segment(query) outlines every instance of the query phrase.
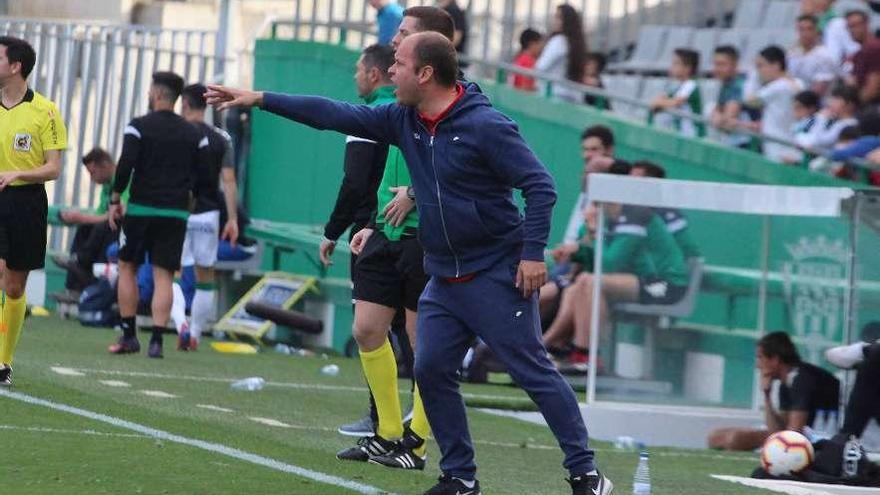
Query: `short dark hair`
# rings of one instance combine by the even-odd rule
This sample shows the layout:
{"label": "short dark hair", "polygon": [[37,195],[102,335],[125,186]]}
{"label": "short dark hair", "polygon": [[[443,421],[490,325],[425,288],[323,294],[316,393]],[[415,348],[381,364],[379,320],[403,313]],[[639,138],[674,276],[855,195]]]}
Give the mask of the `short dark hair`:
{"label": "short dark hair", "polygon": [[613,131],[608,127],[601,125],[597,125],[586,128],[581,135],[581,141],[588,139],[586,138],[594,137],[599,139],[602,143],[604,147],[609,148],[615,145],[615,141]]}
{"label": "short dark hair", "polygon": [[454,39],[455,26],[452,18],[449,13],[440,8],[429,6],[416,6],[405,9],[403,12],[403,17],[413,17],[418,19],[419,32],[425,32],[429,31],[436,32],[441,34],[451,41]]}
{"label": "short dark hair", "polygon": [[797,21],[798,23],[806,21],[812,23],[813,25],[818,27],[819,22],[817,17],[813,15],[809,14],[804,14],[797,17]]}
{"label": "short dark hair", "polygon": [[614,160],[607,172],[608,173],[614,175],[630,175],[631,171],[633,167],[630,163],[622,160]]}
{"label": "short dark hair", "polygon": [[524,51],[533,43],[538,42],[544,37],[537,31],[531,28],[527,28],[521,32],[519,39],[521,50]]}
{"label": "short dark hair", "polygon": [[859,91],[855,87],[847,86],[839,86],[831,92],[830,96],[833,97],[842,99],[845,103],[855,105],[853,106],[858,106],[860,102],[860,96]]}
{"label": "short dark hair", "polygon": [[648,160],[641,160],[633,163],[632,166],[633,169],[639,168],[645,170],[645,176],[650,177],[664,179],[662,178],[666,178],[666,173],[665,169],[661,166],[655,163]]}
{"label": "short dark hair", "polygon": [[181,94],[184,88],[184,81],[182,77],[172,72],[155,72],[152,77],[152,84],[161,87],[164,91],[167,97],[173,104]]}
{"label": "short dark hair", "polygon": [[100,147],[95,147],[88,152],[83,156],[81,161],[83,165],[92,164],[110,164],[114,163],[112,157],[107,151]]}
{"label": "short dark hair", "polygon": [[384,78],[388,78],[388,70],[394,63],[394,52],[393,48],[387,45],[374,44],[365,48],[362,53],[364,65],[368,70],[374,68],[378,69]]}
{"label": "short dark hair", "polygon": [[844,17],[848,19],[849,17],[853,16],[857,16],[861,17],[864,22],[868,22],[869,18],[868,14],[864,11],[859,9],[855,9],[847,11]]}
{"label": "short dark hair", "polygon": [[204,85],[200,83],[195,84],[192,84],[183,88],[181,95],[183,99],[189,107],[199,110],[208,107],[204,95],[208,89]]}
{"label": "short dark hair", "polygon": [[442,86],[451,87],[455,85],[458,77],[458,66],[457,53],[452,41],[435,32],[419,33],[414,49],[417,65],[415,71],[427,66],[432,67],[435,81]]}
{"label": "short dark hair", "polygon": [[586,56],[586,62],[595,62],[598,68],[598,72],[603,72],[607,64],[607,57],[603,54],[599,52],[589,52]]}
{"label": "short dark hair", "polygon": [[821,98],[818,94],[813,91],[809,90],[801,91],[795,95],[794,100],[804,106],[810,108],[818,109],[821,104]]}
{"label": "short dark hair", "polygon": [[730,57],[733,61],[738,61],[740,57],[740,54],[737,48],[731,45],[722,45],[715,48],[714,53],[716,55],[722,55]]}
{"label": "short dark hair", "polygon": [[699,68],[699,61],[700,57],[698,52],[687,48],[679,48],[674,50],[674,54],[680,59],[682,63],[690,69],[692,75],[697,73]]}
{"label": "short dark hair", "polygon": [[782,71],[787,70],[787,65],[785,51],[777,45],[770,45],[760,50],[759,55],[769,63],[779,65]]}
{"label": "short dark hair", "polygon": [[765,356],[769,358],[778,357],[784,363],[790,365],[797,365],[801,363],[801,359],[795,346],[788,334],[784,332],[774,332],[766,335],[758,341],[758,345]]}
{"label": "short dark hair", "polygon": [[6,46],[6,57],[9,63],[21,63],[21,74],[23,79],[26,79],[32,71],[36,62],[36,53],[31,45],[26,41],[19,38],[8,36],[0,36],[0,45]]}

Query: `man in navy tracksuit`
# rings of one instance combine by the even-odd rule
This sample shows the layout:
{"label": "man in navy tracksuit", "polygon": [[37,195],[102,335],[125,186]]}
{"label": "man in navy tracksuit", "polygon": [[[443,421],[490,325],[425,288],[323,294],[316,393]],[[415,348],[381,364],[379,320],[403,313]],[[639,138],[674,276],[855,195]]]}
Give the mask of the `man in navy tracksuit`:
{"label": "man in navy tracksuit", "polygon": [[[551,176],[522,139],[515,123],[493,108],[475,85],[456,82],[457,58],[450,40],[436,33],[420,33],[407,37],[399,46],[390,73],[396,86],[397,103],[371,107],[347,104],[323,98],[246,91],[213,86],[208,90],[207,99],[221,110],[237,106],[255,106],[318,129],[330,129],[399,147],[409,166],[421,221],[419,233],[425,252],[425,271],[431,278],[419,302],[418,338],[415,370],[432,430],[440,448],[443,477],[426,495],[477,495],[480,491],[463,400],[455,377],[473,336],[479,336],[507,366],[511,375],[539,406],[565,454],[564,466],[570,471],[573,495],[610,495],[613,484],[596,470],[583,419],[571,388],[556,371],[540,341],[537,290],[547,278],[543,258],[556,194]],[[524,219],[513,198],[513,188],[521,190],[526,203]]]}

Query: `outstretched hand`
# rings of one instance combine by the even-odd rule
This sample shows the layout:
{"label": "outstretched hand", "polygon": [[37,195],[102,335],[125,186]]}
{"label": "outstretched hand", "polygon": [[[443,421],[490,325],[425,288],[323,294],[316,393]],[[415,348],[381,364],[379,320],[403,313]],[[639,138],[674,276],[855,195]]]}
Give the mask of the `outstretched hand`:
{"label": "outstretched hand", "polygon": [[205,97],[208,104],[213,106],[220,111],[237,107],[243,107],[247,108],[261,105],[263,100],[263,92],[258,92],[216,85],[208,85]]}

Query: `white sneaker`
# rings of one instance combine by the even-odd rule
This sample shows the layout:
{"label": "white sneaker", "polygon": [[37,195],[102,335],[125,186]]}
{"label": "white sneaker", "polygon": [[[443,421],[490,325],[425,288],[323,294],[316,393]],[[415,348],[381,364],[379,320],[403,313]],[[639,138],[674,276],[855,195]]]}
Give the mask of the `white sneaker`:
{"label": "white sneaker", "polygon": [[852,345],[832,347],[825,351],[825,359],[837,367],[843,369],[851,369],[856,365],[860,363],[864,360],[864,348],[870,344],[862,342],[851,344]]}

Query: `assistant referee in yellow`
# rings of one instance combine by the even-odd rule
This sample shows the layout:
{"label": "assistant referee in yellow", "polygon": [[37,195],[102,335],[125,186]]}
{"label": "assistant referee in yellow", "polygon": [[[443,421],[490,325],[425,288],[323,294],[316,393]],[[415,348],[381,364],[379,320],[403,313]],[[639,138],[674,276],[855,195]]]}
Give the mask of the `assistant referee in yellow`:
{"label": "assistant referee in yellow", "polygon": [[30,44],[18,38],[2,36],[0,40],[0,273],[2,289],[0,298],[0,386],[11,387],[13,357],[22,329],[26,309],[25,290],[28,275],[31,270],[43,268],[47,244],[47,218],[48,202],[44,182],[57,179],[61,170],[61,153],[67,146],[66,128],[55,104],[28,88],[26,80],[35,65],[36,55]]}

